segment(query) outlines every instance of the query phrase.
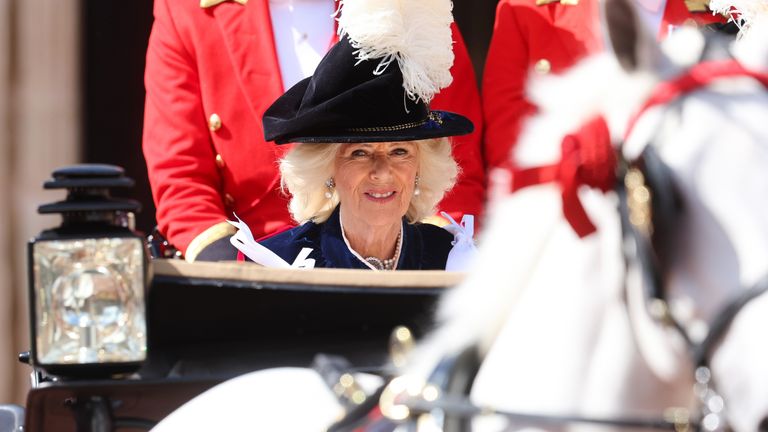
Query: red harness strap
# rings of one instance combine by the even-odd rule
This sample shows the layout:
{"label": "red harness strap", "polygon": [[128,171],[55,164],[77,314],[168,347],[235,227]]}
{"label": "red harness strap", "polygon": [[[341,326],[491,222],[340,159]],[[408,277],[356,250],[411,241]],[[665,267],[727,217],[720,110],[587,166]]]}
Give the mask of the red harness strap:
{"label": "red harness strap", "polygon": [[552,182],[558,183],[561,190],[564,216],[577,234],[581,237],[591,234],[596,228],[588,217],[578,196],[579,186],[586,185],[606,192],[611,189],[615,180],[616,157],[612,147],[607,125],[602,117],[595,117],[575,133],[565,136],[561,144],[561,160],[557,163],[545,166],[528,168],[512,168],[512,192],[528,186]]}
{"label": "red harness strap", "polygon": [[[584,237],[594,232],[596,228],[589,218],[578,196],[579,186],[588,186],[606,192],[612,188],[616,179],[616,156],[610,141],[610,135],[605,121],[601,116],[591,120],[575,133],[565,136],[561,144],[562,159],[557,163],[540,167],[520,168],[509,165],[512,176],[511,192],[513,192],[528,186],[554,182],[559,184],[562,195],[564,216],[579,237]],[[747,77],[755,79],[768,88],[768,74],[747,69],[735,60],[704,62],[692,67],[679,77],[659,84],[648,99],[630,120],[625,137],[629,136],[637,121],[649,108],[667,103],[683,95],[722,78],[737,77]]]}
{"label": "red harness strap", "polygon": [[740,62],[732,60],[703,62],[693,66],[683,74],[671,80],[658,84],[651,95],[630,120],[624,136],[625,140],[629,137],[640,117],[649,109],[656,106],[666,104],[678,98],[683,95],[707,85],[721,78],[743,77],[755,79],[768,89],[768,73],[745,68]]}

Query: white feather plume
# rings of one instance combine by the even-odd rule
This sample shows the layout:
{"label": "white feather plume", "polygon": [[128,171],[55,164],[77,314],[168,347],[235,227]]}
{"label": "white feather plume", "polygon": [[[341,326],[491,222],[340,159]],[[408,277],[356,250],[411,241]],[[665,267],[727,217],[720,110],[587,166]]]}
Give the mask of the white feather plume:
{"label": "white feather plume", "polygon": [[758,70],[768,70],[768,0],[710,0],[710,7],[713,11],[723,13],[729,16],[740,28],[738,40],[733,49],[734,55],[741,63],[750,68]]}
{"label": "white feather plume", "polygon": [[352,46],[357,49],[356,54],[358,60],[381,59],[375,73],[382,73],[391,63],[396,61],[402,72],[404,80],[403,85],[408,98],[430,102],[433,96],[452,82],[450,71],[454,58],[450,25],[453,21],[451,0],[340,0],[339,36],[348,35]]}
{"label": "white feather plume", "polygon": [[712,11],[727,16],[740,27],[740,36],[749,31],[752,26],[757,22],[761,22],[765,23],[768,18],[768,0],[711,0],[709,6]]}

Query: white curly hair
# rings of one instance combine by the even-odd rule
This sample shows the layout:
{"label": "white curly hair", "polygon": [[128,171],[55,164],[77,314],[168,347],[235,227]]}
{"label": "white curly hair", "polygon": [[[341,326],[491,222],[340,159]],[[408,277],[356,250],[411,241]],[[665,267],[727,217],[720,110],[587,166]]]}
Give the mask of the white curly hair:
{"label": "white curly hair", "polygon": [[[278,162],[281,175],[281,188],[292,195],[289,205],[289,210],[294,220],[301,224],[311,220],[317,224],[326,221],[339,203],[339,195],[334,191],[330,199],[325,196],[327,190],[326,181],[334,176],[334,161],[341,144],[321,144],[297,144]],[[459,167],[452,155],[451,142],[448,138],[437,138],[419,141],[419,156],[418,169],[420,194],[413,196],[405,216],[411,224],[434,214],[436,205],[453,186],[459,173]]]}

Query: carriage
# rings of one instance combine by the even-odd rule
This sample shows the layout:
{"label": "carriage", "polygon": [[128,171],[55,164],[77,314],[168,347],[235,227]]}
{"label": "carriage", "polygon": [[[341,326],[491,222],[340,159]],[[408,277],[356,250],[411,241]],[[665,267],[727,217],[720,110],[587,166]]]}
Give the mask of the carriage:
{"label": "carriage", "polygon": [[110,197],[108,189],[132,184],[117,166],[82,165],[58,169],[45,187],[68,189],[67,201],[41,206],[41,211],[63,213],[63,225],[43,233],[30,243],[30,286],[32,351],[20,354],[20,360],[31,365],[32,387],[27,396],[26,407],[0,405],[1,432],[32,431],[89,431],[146,430],[189,399],[223,381],[249,371],[278,366],[325,367],[332,387],[342,373],[364,370],[377,373],[387,362],[391,351],[405,348],[408,342],[390,341],[393,329],[405,325],[417,333],[425,330],[438,294],[461,279],[461,274],[438,271],[410,272],[382,275],[358,270],[323,269],[293,270],[265,268],[248,262],[191,263],[178,259],[158,257],[163,245],[155,241],[147,242],[127,228],[128,212],[136,210],[136,203]]}

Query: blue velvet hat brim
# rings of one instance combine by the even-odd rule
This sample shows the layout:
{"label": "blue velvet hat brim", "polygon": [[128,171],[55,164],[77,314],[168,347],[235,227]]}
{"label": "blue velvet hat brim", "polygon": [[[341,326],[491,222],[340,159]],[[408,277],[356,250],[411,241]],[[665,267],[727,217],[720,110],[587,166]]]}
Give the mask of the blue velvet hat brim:
{"label": "blue velvet hat brim", "polygon": [[309,136],[290,136],[274,140],[277,144],[298,143],[359,143],[392,142],[412,141],[469,134],[475,129],[472,122],[464,116],[446,111],[432,111],[433,116],[439,116],[440,120],[427,119],[422,125],[397,130],[367,131],[342,131],[326,134],[316,134]]}
{"label": "blue velvet hat brim", "polygon": [[265,111],[263,118],[265,138],[278,144],[293,143],[337,143],[409,141],[468,134],[474,129],[471,121],[462,115],[443,111],[431,111],[426,103],[412,100],[405,95],[402,74],[395,60],[382,73],[373,73],[379,64],[379,59],[359,61],[355,58],[355,49],[345,37],[332,48],[320,62],[314,75],[299,82],[280,97]]}

